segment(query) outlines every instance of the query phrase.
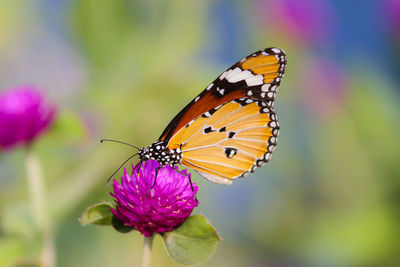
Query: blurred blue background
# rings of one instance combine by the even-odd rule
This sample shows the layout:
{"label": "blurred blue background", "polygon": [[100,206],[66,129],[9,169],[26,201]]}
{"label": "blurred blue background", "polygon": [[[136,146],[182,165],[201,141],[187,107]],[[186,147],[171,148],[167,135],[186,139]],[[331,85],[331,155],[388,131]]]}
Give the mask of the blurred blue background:
{"label": "blurred blue background", "polygon": [[[101,200],[111,200],[104,182],[117,166],[133,152],[127,147],[110,144],[99,145],[99,140],[106,137],[129,142],[138,146],[146,146],[153,142],[176,113],[223,71],[238,60],[259,49],[275,46],[286,50],[288,61],[287,71],[275,104],[281,128],[279,143],[271,162],[252,175],[229,186],[211,184],[194,173],[194,180],[199,186],[199,206],[194,212],[205,214],[223,238],[216,253],[204,266],[274,266],[287,267],[310,266],[398,266],[400,262],[400,119],[399,91],[400,43],[400,0],[335,1],[321,0],[192,1],[64,0],[38,0],[34,1],[2,1],[0,9],[0,91],[23,84],[32,84],[42,89],[58,107],[58,118],[50,132],[38,141],[35,147],[42,161],[51,215],[56,226],[57,266],[138,266],[141,260],[142,238],[138,233],[120,234],[109,228],[80,226],[77,219],[86,207]],[[40,249],[40,244],[31,223],[24,170],[24,149],[18,149],[0,155],[0,266],[20,266],[34,257]],[[153,266],[178,266],[169,259],[157,236],[153,256]]]}

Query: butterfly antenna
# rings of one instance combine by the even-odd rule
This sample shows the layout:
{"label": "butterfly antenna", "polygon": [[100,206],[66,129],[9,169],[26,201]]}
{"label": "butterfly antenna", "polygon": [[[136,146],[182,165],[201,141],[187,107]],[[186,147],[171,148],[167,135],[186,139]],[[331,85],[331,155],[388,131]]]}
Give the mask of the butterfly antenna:
{"label": "butterfly antenna", "polygon": [[135,153],[135,154],[131,156],[120,165],[122,166],[118,167],[118,169],[107,179],[106,184],[107,188],[111,179],[125,164],[131,159],[135,156],[139,154],[137,153]]}
{"label": "butterfly antenna", "polygon": [[102,143],[106,141],[118,143],[130,146],[135,148],[139,150],[140,150],[139,148],[131,144],[124,142],[112,139],[101,139],[100,142]]}

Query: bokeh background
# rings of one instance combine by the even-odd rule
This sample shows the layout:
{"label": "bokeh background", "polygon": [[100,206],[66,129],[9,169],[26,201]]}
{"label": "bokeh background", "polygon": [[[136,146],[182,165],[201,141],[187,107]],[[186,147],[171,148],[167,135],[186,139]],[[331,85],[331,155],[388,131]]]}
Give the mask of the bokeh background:
{"label": "bokeh background", "polygon": [[[287,267],[310,266],[399,266],[400,262],[400,34],[400,0],[335,1],[331,0],[184,1],[83,0],[62,0],[12,1],[3,0],[0,5],[0,91],[27,83],[37,86],[58,106],[58,117],[51,130],[34,145],[44,170],[49,206],[54,225],[58,266],[139,266],[141,259],[143,238],[138,233],[120,234],[107,227],[83,227],[77,222],[81,212],[93,203],[110,199],[104,180],[133,152],[130,148],[110,143],[100,145],[99,139],[107,137],[125,141],[142,147],[153,142],[176,113],[211,81],[236,61],[261,48],[276,46],[285,50],[288,58],[287,73],[282,83],[275,105],[281,127],[279,144],[270,163],[252,175],[229,186],[211,184],[194,173],[194,180],[200,187],[199,194],[200,206],[194,211],[206,215],[223,238],[215,256],[202,266],[274,266]],[[33,228],[24,168],[25,150],[21,148],[0,155],[0,266],[13,266],[27,262],[37,254],[41,246],[40,239]],[[169,259],[158,236],[154,243],[153,266],[178,266]]]}

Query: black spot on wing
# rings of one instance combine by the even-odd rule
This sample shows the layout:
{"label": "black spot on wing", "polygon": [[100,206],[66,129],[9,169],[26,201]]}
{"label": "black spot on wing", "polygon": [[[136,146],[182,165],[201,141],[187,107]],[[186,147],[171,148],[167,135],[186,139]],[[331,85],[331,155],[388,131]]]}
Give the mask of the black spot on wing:
{"label": "black spot on wing", "polygon": [[238,149],[234,148],[228,147],[224,150],[225,153],[228,158],[232,158],[233,156],[237,154]]}
{"label": "black spot on wing", "polygon": [[[212,90],[213,94],[219,98],[223,97],[223,96],[233,92],[237,90],[241,90],[246,88],[248,87],[246,82],[245,80],[241,80],[237,82],[233,83],[228,82],[225,78],[221,80],[220,81],[218,77],[215,81],[214,80],[215,85]],[[223,89],[224,89],[224,94],[222,95],[220,94],[220,90]],[[218,88],[219,90],[216,89]]]}
{"label": "black spot on wing", "polygon": [[207,133],[205,134],[216,131],[210,126],[204,129],[204,133]]}

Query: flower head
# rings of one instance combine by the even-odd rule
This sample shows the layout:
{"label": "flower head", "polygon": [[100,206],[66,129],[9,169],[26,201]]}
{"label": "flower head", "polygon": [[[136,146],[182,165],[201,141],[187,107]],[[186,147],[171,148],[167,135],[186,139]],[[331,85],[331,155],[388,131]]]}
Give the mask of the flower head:
{"label": "flower head", "polygon": [[29,144],[47,128],[53,120],[55,112],[55,108],[45,104],[42,95],[34,88],[30,86],[22,86],[0,94],[0,148],[9,148],[19,143]]}
{"label": "flower head", "polygon": [[[109,193],[115,198],[116,208],[111,210],[116,218],[146,236],[150,236],[155,232],[168,232],[181,225],[191,213],[194,208],[197,205],[195,196],[199,188],[193,183],[193,192],[188,177],[178,172],[178,168],[175,169],[168,165],[159,169],[154,187],[152,188],[154,181],[156,172],[156,168],[161,166],[158,162],[153,160],[147,160],[140,166],[133,167],[132,175],[129,175],[126,170],[119,184],[114,178],[113,183],[114,192]],[[186,169],[180,172],[186,173]]]}

